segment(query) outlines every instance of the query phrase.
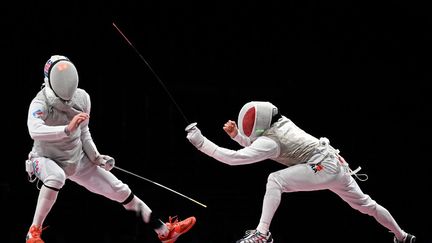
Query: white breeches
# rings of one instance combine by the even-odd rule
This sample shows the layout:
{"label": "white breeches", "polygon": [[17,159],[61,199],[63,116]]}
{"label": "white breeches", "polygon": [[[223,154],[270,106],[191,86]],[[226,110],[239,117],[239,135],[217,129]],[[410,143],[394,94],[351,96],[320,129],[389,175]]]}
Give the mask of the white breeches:
{"label": "white breeches", "polygon": [[79,164],[75,174],[67,177],[63,169],[52,160],[44,157],[31,158],[31,160],[35,169],[35,174],[46,186],[58,189],[61,189],[64,185],[67,179],[69,179],[84,187],[94,193],[102,195],[110,199],[118,202],[122,202],[127,199],[131,192],[130,188],[109,171],[107,171],[91,162],[90,162],[85,155]]}
{"label": "white breeches", "polygon": [[368,195],[362,192],[362,191],[348,169],[348,164],[341,162],[336,156],[328,156],[318,164],[298,164],[270,174],[268,178],[266,193],[264,197],[263,209],[260,221],[261,224],[270,226],[270,223],[281,200],[281,194],[285,192],[310,191],[323,190],[327,189],[335,193],[353,208],[365,214],[372,216],[382,225],[391,231],[396,235],[403,235],[404,233],[397,224],[389,212],[385,208],[378,204]]}

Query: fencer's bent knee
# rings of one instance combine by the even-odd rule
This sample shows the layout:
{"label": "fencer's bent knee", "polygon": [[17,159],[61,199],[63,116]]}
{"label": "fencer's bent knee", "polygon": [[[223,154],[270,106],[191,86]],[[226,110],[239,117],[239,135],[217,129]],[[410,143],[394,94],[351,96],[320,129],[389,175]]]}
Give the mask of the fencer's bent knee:
{"label": "fencer's bent knee", "polygon": [[281,184],[278,179],[277,173],[275,172],[273,173],[272,173],[268,176],[266,188],[268,189],[266,190],[273,189],[282,190],[282,188]]}
{"label": "fencer's bent knee", "polygon": [[43,182],[43,184],[47,186],[47,187],[60,189],[64,186],[66,179],[66,175],[64,171],[62,170],[58,170],[54,172],[53,172],[46,177]]}
{"label": "fencer's bent knee", "polygon": [[110,191],[107,196],[113,200],[119,202],[119,203],[123,203],[128,200],[129,197],[133,194],[131,190],[128,185],[124,183],[119,180],[115,180],[117,181],[111,182],[111,186]]}

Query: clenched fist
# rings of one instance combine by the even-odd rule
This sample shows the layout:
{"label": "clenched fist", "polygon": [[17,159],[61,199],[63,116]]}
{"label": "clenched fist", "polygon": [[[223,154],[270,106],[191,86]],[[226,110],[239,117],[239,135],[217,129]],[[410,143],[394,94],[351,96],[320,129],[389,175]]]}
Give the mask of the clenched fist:
{"label": "clenched fist", "polygon": [[224,124],[223,129],[231,138],[234,138],[238,133],[238,128],[235,121],[229,120]]}

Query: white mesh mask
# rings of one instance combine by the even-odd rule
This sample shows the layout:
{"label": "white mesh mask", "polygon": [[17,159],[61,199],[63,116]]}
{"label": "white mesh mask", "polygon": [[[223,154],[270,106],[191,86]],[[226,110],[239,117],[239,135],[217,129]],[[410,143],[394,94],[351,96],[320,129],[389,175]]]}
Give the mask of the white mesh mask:
{"label": "white mesh mask", "polygon": [[53,91],[55,95],[63,100],[67,101],[71,100],[78,86],[78,74],[77,70],[75,66],[67,57],[59,55],[53,55],[46,63],[44,69],[44,75],[45,87],[49,88]]}
{"label": "white mesh mask", "polygon": [[254,141],[257,137],[261,136],[264,132],[266,130],[270,127],[273,115],[278,113],[278,108],[269,102],[256,101],[252,101],[245,104],[242,108],[239,113],[238,119],[238,123],[239,131],[245,136],[249,137],[251,141]]}

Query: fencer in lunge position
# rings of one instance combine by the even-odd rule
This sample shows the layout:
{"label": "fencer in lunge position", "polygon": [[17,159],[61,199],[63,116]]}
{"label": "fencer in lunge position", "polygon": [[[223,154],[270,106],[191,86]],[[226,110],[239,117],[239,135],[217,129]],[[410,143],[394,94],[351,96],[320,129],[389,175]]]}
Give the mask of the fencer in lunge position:
{"label": "fencer in lunge position", "polygon": [[135,211],[142,220],[153,228],[160,240],[165,243],[174,243],[179,236],[191,229],[196,222],[196,218],[192,216],[180,221],[175,217],[169,217],[169,222],[164,223],[141,199],[134,195],[129,187],[109,171],[115,166],[115,160],[109,156],[100,154],[92,138],[89,128],[90,109],[91,105],[89,93],[78,87],[78,73],[76,67],[67,57],[60,55],[52,55],[44,66],[44,84],[42,88],[32,100],[29,107],[27,124],[30,136],[34,140],[32,149],[26,162],[26,170],[29,174],[30,181],[42,182],[32,223],[26,237],[26,243],[43,243],[41,236],[45,219],[56,201],[58,193],[65,184],[68,179],[84,187],[90,191],[122,204],[126,210]]}
{"label": "fencer in lunge position", "polygon": [[239,150],[232,150],[218,146],[205,137],[195,123],[186,126],[187,138],[197,149],[219,161],[229,165],[241,165],[254,163],[269,159],[276,161],[288,167],[272,173],[268,177],[262,208],[260,220],[256,228],[251,230],[247,230],[243,238],[236,243],[273,243],[273,238],[270,232],[271,221],[281,201],[281,194],[289,192],[323,190],[327,189],[335,193],[353,208],[376,219],[379,223],[393,233],[395,243],[414,243],[416,238],[402,230],[389,212],[375,201],[368,195],[363,193],[353,176],[359,177],[358,170],[352,171],[348,164],[335,148],[331,146],[327,138],[317,138],[307,133],[294,124],[291,120],[281,114],[276,106],[269,102],[253,101],[245,104],[239,112],[237,123],[230,120],[225,123],[223,129],[231,138],[244,147]]}

